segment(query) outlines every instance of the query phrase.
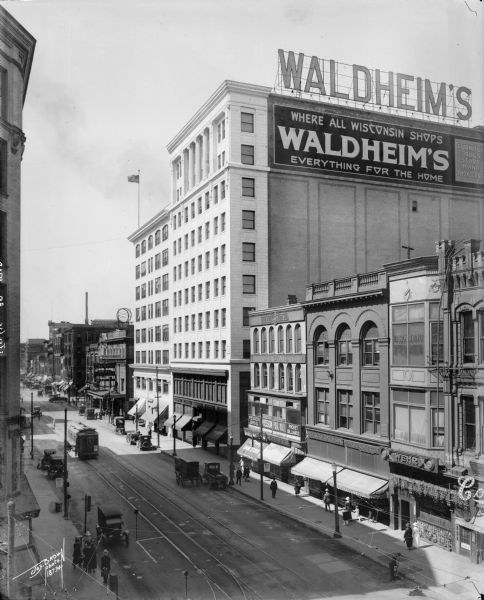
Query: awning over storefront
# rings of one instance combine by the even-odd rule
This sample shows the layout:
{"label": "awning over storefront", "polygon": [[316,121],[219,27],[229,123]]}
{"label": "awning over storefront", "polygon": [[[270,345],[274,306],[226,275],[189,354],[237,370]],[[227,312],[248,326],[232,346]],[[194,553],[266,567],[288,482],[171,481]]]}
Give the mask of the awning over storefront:
{"label": "awning over storefront", "polygon": [[79,393],[81,393],[86,391],[90,389],[90,384],[87,384],[85,385],[78,390]]}
{"label": "awning over storefront", "polygon": [[[388,481],[383,479],[353,470],[344,468],[341,472],[337,474],[337,485],[338,489],[361,497],[368,498],[380,495],[386,491],[388,487]],[[332,479],[326,483],[332,484]]]}
{"label": "awning over storefront", "polygon": [[294,452],[292,448],[278,445],[279,444],[271,443],[263,451],[263,460],[277,466],[281,466],[284,464],[289,464],[294,458]]}
{"label": "awning over storefront", "polygon": [[227,432],[227,427],[224,425],[217,425],[206,435],[206,439],[214,442],[218,442]]}
{"label": "awning over storefront", "polygon": [[159,427],[164,426],[168,418],[168,411],[169,409],[167,405],[163,410],[162,412],[160,409],[159,416],[155,416],[154,422],[155,424],[158,420]]}
{"label": "awning over storefront", "polygon": [[128,412],[128,414],[132,416],[136,416],[136,414],[139,419],[145,412],[146,410],[146,400],[144,399],[138,399],[136,403]]}
{"label": "awning over storefront", "polygon": [[[326,482],[331,484],[333,475],[332,464],[327,462],[316,459],[310,457],[306,457],[300,462],[291,468],[291,472],[293,475],[305,477],[314,480],[322,482]],[[336,471],[337,475],[343,468],[338,466]]]}
{"label": "awning over storefront", "polygon": [[183,431],[189,427],[191,425],[192,417],[191,415],[184,414],[182,415],[176,414],[177,419],[175,423],[175,429],[180,430],[178,431]]}
{"label": "awning over storefront", "polygon": [[[256,461],[260,458],[260,441],[250,438],[244,442],[244,443],[237,451],[238,455],[251,460]],[[263,443],[263,453],[269,444]]]}
{"label": "awning over storefront", "polygon": [[215,423],[208,421],[203,421],[194,431],[194,436],[201,437],[202,437],[215,427]]}

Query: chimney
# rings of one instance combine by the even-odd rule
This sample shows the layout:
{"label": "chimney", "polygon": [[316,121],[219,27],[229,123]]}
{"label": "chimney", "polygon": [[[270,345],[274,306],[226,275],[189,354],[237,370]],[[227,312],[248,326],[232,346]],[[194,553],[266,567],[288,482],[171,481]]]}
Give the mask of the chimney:
{"label": "chimney", "polygon": [[88,292],[85,292],[85,325],[89,325],[88,308]]}

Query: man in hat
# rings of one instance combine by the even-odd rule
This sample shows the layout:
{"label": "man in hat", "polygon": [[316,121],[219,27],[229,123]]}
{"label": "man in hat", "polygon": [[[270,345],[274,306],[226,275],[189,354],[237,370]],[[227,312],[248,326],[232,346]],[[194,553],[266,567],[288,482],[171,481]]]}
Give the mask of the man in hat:
{"label": "man in hat", "polygon": [[344,525],[349,525],[349,523],[351,519],[351,503],[350,498],[349,496],[345,498],[345,503],[343,511],[343,519]]}
{"label": "man in hat", "polygon": [[325,511],[327,511],[331,512],[330,505],[331,497],[329,492],[329,488],[326,488],[323,497],[323,502],[325,507]]}

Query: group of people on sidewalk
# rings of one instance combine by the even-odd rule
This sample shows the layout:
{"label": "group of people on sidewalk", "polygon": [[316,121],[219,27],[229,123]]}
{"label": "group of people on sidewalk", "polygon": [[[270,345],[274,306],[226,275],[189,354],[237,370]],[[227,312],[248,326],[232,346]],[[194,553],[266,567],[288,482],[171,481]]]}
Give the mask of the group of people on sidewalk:
{"label": "group of people on sidewalk", "polygon": [[[89,574],[95,574],[97,567],[97,545],[89,533],[84,539],[80,536],[76,537],[74,541],[72,563],[74,568],[81,568]],[[111,571],[111,559],[108,550],[104,549],[100,562],[101,575],[105,584],[107,584],[110,571]]]}

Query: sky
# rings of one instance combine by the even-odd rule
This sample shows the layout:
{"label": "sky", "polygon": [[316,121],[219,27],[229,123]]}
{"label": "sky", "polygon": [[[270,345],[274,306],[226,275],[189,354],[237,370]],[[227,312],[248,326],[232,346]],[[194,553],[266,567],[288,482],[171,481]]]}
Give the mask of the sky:
{"label": "sky", "polygon": [[29,2],[14,0],[0,2],[37,40],[23,117],[23,128],[27,141],[22,163],[21,306],[21,339],[48,337],[48,320],[85,322],[85,292],[89,293],[89,319],[115,319],[117,308],[134,306],[134,248],[127,238],[137,229],[137,184],[127,183],[127,177],[140,171],[141,224],[169,204],[170,172],[167,144],[223,81],[228,79],[273,87],[276,81],[278,48],[367,67],[409,74],[472,89],[473,126],[484,125],[484,8],[481,0],[175,0],[33,0]]}

